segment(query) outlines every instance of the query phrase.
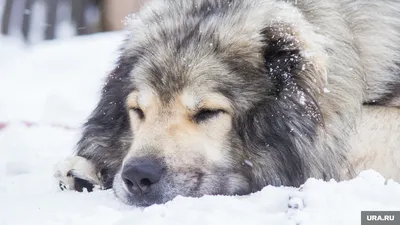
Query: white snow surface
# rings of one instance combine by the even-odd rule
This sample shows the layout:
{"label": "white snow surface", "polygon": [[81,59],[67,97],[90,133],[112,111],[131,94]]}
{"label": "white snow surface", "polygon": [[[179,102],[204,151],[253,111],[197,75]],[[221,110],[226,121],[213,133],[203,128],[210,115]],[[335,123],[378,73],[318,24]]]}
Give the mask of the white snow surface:
{"label": "white snow surface", "polygon": [[55,164],[72,153],[75,144],[79,136],[79,128],[96,104],[104,78],[112,68],[117,56],[117,49],[123,37],[121,32],[80,37],[41,43],[28,48],[22,44],[12,39],[0,37],[0,225],[51,225],[66,224],[125,225],[129,224],[164,225],[207,225],[220,225],[225,224],[236,225],[297,224],[301,225],[360,224],[360,210],[400,210],[400,184],[384,178],[375,171],[369,170],[363,172],[353,180],[340,182],[309,179],[301,190],[290,187],[265,187],[262,191],[246,196],[205,196],[201,198],[179,197],[163,205],[156,205],[146,208],[137,208],[125,205],[116,198],[111,190],[105,191],[97,190],[91,193],[80,193],[72,191],[61,191],[53,175]]}

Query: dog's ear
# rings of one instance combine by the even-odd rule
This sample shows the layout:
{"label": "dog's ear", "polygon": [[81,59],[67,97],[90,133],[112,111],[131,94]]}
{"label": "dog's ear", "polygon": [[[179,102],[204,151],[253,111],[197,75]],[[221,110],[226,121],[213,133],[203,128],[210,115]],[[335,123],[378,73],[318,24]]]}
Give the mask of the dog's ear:
{"label": "dog's ear", "polygon": [[[323,54],[318,55],[317,43],[306,43],[299,32],[289,25],[285,24],[274,24],[273,26],[264,28],[261,32],[263,39],[263,47],[262,51],[266,72],[275,85],[277,94],[282,93],[285,89],[297,87],[309,92],[309,94],[315,97],[323,92],[323,88],[326,81],[325,69],[323,65],[319,65],[321,60],[323,62]],[[319,61],[315,58],[321,58]]]}
{"label": "dog's ear", "polygon": [[264,61],[264,65],[267,76],[269,77],[274,84],[275,90],[277,94],[281,93],[285,86],[290,85],[289,83],[293,82],[295,78],[295,74],[300,70],[302,66],[302,62],[300,54],[300,50],[296,39],[289,35],[283,35],[282,31],[279,34],[278,28],[271,27],[273,28],[266,28],[262,31],[262,35],[264,38],[264,43],[262,51]]}
{"label": "dog's ear", "polygon": [[275,100],[279,100],[283,103],[291,104],[299,110],[304,110],[304,116],[309,115],[313,121],[322,124],[322,117],[318,105],[317,100],[323,89],[323,84],[324,76],[318,68],[312,57],[308,56],[308,50],[299,33],[295,31],[293,27],[283,24],[278,24],[274,26],[265,28],[262,32],[264,45],[262,50],[264,62],[265,73],[274,85],[274,90]]}
{"label": "dog's ear", "polygon": [[[264,39],[263,48],[264,72],[269,81],[273,82],[272,94],[249,109],[241,116],[235,125],[239,132],[239,136],[243,137],[245,148],[249,150],[250,157],[267,157],[270,164],[259,166],[262,176],[252,179],[261,186],[270,184],[277,185],[299,185],[305,181],[306,175],[311,173],[313,167],[318,167],[323,165],[310,165],[305,157],[315,157],[315,149],[319,127],[323,126],[322,115],[317,101],[320,85],[317,80],[322,81],[320,73],[316,69],[313,63],[304,53],[304,46],[297,34],[291,31],[290,27],[278,26],[263,30]],[[278,176],[269,173],[269,171],[280,171]],[[273,168],[267,171],[265,168]]]}

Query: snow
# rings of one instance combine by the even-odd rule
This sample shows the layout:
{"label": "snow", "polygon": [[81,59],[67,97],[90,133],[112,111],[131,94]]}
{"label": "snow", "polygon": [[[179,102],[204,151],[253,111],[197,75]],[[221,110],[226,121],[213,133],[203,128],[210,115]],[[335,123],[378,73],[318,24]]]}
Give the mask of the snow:
{"label": "snow", "polygon": [[118,44],[123,38],[122,33],[108,33],[41,43],[28,48],[14,39],[0,37],[0,224],[5,225],[27,224],[32,225],[85,224],[108,225],[147,224],[156,225],[191,224],[195,225],[248,224],[256,225],[275,224],[283,225],[288,224],[298,225],[360,224],[360,210],[400,210],[400,184],[384,178],[374,171],[366,170],[353,180],[340,182],[309,179],[300,190],[292,187],[265,187],[262,191],[246,196],[205,196],[201,198],[179,197],[163,205],[156,205],[146,208],[137,208],[125,205],[116,198],[111,190],[107,191],[96,190],[92,193],[80,193],[72,191],[61,191],[53,175],[55,164],[72,153],[75,143],[79,136],[79,127],[85,120],[98,100],[102,82],[116,60]]}
{"label": "snow", "polygon": [[0,120],[26,120],[37,123],[64,123],[75,127],[86,117],[95,104],[103,81],[107,72],[112,69],[112,64],[116,59],[118,43],[121,39],[120,35],[112,34],[103,34],[100,39],[98,35],[68,39],[61,45],[56,41],[51,41],[37,45],[30,46],[26,49],[22,50],[23,45],[19,42],[15,43],[3,37],[0,39],[1,43],[7,43],[5,49],[0,48]]}

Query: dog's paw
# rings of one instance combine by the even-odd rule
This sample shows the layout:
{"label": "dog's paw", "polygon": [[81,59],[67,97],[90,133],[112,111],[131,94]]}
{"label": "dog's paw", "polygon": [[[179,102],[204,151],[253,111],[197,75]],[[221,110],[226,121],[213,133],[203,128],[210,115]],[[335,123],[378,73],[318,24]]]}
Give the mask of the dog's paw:
{"label": "dog's paw", "polygon": [[62,190],[75,190],[82,193],[85,188],[89,192],[93,191],[93,189],[97,186],[101,187],[101,182],[99,174],[97,174],[94,165],[90,161],[85,158],[79,156],[75,156],[66,159],[62,161],[56,165],[56,171],[54,175],[59,181],[59,185]]}

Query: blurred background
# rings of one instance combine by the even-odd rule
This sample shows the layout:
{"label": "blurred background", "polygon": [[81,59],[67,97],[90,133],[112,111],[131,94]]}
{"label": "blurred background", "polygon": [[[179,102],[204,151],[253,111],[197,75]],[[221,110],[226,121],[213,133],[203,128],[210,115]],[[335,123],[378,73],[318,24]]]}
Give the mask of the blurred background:
{"label": "blurred background", "polygon": [[59,39],[67,37],[119,30],[123,29],[123,21],[126,16],[132,13],[138,12],[144,4],[151,0],[0,0],[0,14],[1,36],[16,37],[22,40],[27,44],[31,44],[48,40]]}

